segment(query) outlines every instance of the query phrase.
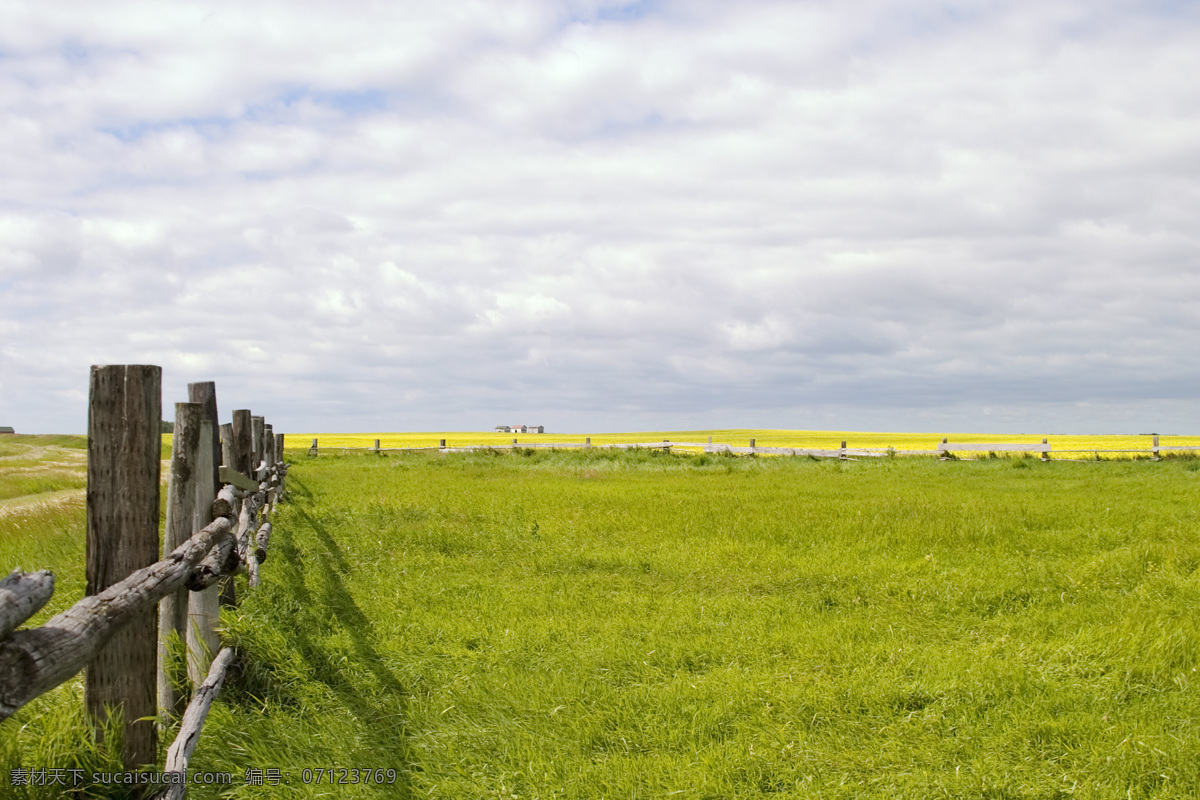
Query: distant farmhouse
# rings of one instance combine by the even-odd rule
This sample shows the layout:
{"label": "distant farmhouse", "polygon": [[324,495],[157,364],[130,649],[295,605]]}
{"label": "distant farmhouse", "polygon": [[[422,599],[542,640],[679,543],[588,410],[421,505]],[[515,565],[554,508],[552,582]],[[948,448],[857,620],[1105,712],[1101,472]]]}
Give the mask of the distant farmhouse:
{"label": "distant farmhouse", "polygon": [[0,426],[0,434],[15,434],[14,428],[10,427],[6,427]]}
{"label": "distant farmhouse", "polygon": [[516,425],[512,426],[504,425],[499,425],[495,427],[496,432],[507,433],[529,433],[540,434],[544,433],[544,426],[539,425],[535,426],[529,425]]}

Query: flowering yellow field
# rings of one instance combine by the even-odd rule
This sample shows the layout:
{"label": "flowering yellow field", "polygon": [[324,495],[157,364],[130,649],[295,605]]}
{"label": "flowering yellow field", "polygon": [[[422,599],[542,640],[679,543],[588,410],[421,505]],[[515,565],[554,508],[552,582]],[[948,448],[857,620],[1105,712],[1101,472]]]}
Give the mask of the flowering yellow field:
{"label": "flowering yellow field", "polygon": [[[1096,451],[1138,451],[1124,454],[1110,452],[1106,457],[1129,457],[1150,450],[1151,436],[1117,435],[1100,436],[992,434],[982,433],[887,433],[869,432],[737,429],[733,430],[672,431],[589,434],[569,434],[561,433],[527,434],[472,432],[370,433],[349,434],[309,433],[287,433],[287,449],[308,448],[315,437],[321,448],[370,448],[378,438],[382,448],[436,447],[443,438],[449,446],[490,445],[509,445],[516,439],[520,444],[583,443],[589,436],[593,445],[660,442],[665,439],[675,442],[707,442],[709,437],[715,442],[745,447],[752,438],[759,447],[838,448],[844,440],[849,448],[870,448],[934,452],[944,437],[953,443],[1038,444],[1046,437],[1053,452],[1061,452],[1064,457],[1082,458]],[[1173,447],[1200,447],[1200,436],[1160,436],[1160,446],[1164,451]]]}

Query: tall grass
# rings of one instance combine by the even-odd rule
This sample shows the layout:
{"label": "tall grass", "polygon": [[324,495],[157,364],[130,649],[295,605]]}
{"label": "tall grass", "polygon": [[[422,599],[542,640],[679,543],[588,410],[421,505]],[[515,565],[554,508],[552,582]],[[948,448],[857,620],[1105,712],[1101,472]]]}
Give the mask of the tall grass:
{"label": "tall grass", "polygon": [[[517,454],[353,456],[300,460],[289,475],[293,498],[280,512],[261,587],[225,616],[225,637],[243,656],[202,734],[193,768],[236,773],[234,787],[192,790],[193,797],[682,798],[821,797],[1170,798],[1200,796],[1197,667],[1200,663],[1200,546],[1194,534],[1200,462],[1042,463],[1028,458],[957,462],[911,459],[851,462],[623,453],[521,451]],[[66,695],[0,725],[4,759],[59,758],[41,714],[71,725]],[[305,784],[303,769],[394,768],[395,784]],[[278,785],[243,785],[245,769],[279,769]]]}
{"label": "tall grass", "polygon": [[249,664],[202,752],[203,764],[281,765],[293,781],[271,796],[317,796],[297,779],[304,766],[395,766],[406,785],[344,790],[345,796],[492,797],[1187,797],[1200,785],[1200,735],[1195,731],[1200,546],[1194,538],[1197,473],[1186,464],[1044,464],[1028,460],[953,463],[913,460],[862,463],[530,451],[520,456],[323,457],[292,470],[295,494],[265,589],[249,598],[228,628]]}
{"label": "tall grass", "polygon": [[[86,437],[50,436],[7,436],[0,439],[0,567],[5,575],[16,567],[29,572],[49,568],[55,573],[55,592],[45,607],[27,623],[34,628],[81,599],[85,589],[85,535]],[[85,720],[82,674],[33,701],[0,727],[0,797],[59,798],[65,795],[62,786],[18,787],[10,784],[12,767],[41,767],[110,772],[120,764],[120,729],[109,727],[106,745],[97,745]],[[106,796],[85,786],[79,797]]]}

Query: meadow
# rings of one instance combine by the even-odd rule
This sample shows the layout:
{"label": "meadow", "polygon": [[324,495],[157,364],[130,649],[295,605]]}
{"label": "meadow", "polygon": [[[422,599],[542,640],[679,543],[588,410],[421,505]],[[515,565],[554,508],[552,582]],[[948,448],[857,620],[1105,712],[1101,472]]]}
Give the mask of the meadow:
{"label": "meadow", "polygon": [[[1005,458],[945,462],[917,457],[850,462],[606,451],[305,456],[300,448],[289,453],[291,498],[279,515],[262,586],[225,617],[225,637],[242,653],[242,672],[227,684],[201,738],[192,768],[236,773],[233,787],[192,790],[192,797],[782,798],[786,797],[1175,798],[1200,796],[1200,708],[1196,670],[1200,663],[1200,544],[1196,536],[1200,460],[1071,463]],[[0,763],[45,765],[104,764],[111,753],[87,744],[78,680],[40,699],[0,727]],[[53,567],[68,587],[82,585],[82,519],[48,507],[39,521],[0,513],[2,566]],[[304,769],[395,769],[393,782],[332,785]],[[248,767],[279,780],[245,786]]]}

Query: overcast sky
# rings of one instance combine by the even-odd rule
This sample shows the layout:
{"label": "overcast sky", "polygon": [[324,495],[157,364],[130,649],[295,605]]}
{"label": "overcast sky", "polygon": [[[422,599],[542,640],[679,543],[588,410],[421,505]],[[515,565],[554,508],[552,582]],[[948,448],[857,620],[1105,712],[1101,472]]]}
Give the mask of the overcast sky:
{"label": "overcast sky", "polygon": [[146,3],[0,0],[0,423],[24,432],[85,432],[89,364],[161,364],[167,415],[192,381],[216,380],[221,417],[247,406],[283,431],[470,430],[521,422],[567,432],[742,427],[918,431],[1200,433],[1200,5],[1192,0],[746,2],[579,0]]}

